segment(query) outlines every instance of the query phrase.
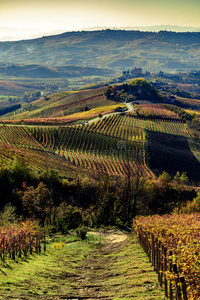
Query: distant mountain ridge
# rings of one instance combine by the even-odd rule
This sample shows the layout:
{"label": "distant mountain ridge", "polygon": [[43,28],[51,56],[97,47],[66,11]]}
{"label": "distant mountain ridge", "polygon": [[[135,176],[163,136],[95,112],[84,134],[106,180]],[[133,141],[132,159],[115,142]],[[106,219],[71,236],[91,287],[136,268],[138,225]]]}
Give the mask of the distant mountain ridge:
{"label": "distant mountain ridge", "polygon": [[12,64],[0,64],[0,74],[4,76],[11,76],[33,78],[69,78],[73,77],[90,76],[112,76],[113,72],[112,71],[108,69],[94,68],[87,67],[73,66],[68,66],[52,67],[44,66],[33,64],[24,65]]}
{"label": "distant mountain ridge", "polygon": [[82,30],[89,31],[104,30],[108,29],[117,30],[129,30],[134,31],[132,30],[147,31],[158,32],[164,30],[168,31],[183,32],[200,32],[200,27],[181,26],[177,25],[155,25],[153,26],[129,26],[112,28],[99,26],[84,28],[80,29]]}
{"label": "distant mountain ridge", "polygon": [[[0,27],[0,41],[16,41],[28,39],[33,39],[51,35],[61,34],[65,32],[70,32],[65,29],[49,30],[31,29],[25,29],[10,27]],[[200,28],[196,27],[185,26],[171,25],[155,25],[153,26],[130,26],[111,28],[104,26],[98,26],[82,28],[75,30],[73,30],[73,32],[78,31],[90,31],[105,30],[109,29],[116,30],[122,30],[133,31],[133,30],[158,32],[163,30],[181,32],[200,32]]]}
{"label": "distant mountain ridge", "polygon": [[108,68],[118,70],[123,70],[128,68],[139,67],[149,71],[159,71],[161,70],[170,72],[185,71],[200,69],[200,32],[184,32],[180,33],[165,30],[157,32],[138,31],[116,30],[107,29],[99,31],[86,31],[66,32],[62,34],[42,37],[37,39],[11,42],[0,42],[0,61],[28,64],[36,64],[52,66],[75,65],[80,66]]}

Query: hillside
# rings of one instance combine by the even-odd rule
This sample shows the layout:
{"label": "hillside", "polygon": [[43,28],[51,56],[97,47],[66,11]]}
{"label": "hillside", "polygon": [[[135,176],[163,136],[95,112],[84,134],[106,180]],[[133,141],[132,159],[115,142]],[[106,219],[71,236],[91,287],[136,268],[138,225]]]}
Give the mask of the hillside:
{"label": "hillside", "polygon": [[[191,120],[191,116],[175,106],[163,104],[163,100],[153,87],[144,79],[135,79],[126,84],[79,91],[62,92],[43,97],[33,102],[29,103],[14,111],[0,117],[4,126],[1,127],[2,143],[1,156],[6,151],[9,159],[15,151],[21,153],[25,160],[27,154],[28,160],[35,161],[35,167],[41,169],[36,161],[43,161],[42,156],[49,155],[47,165],[51,164],[58,170],[56,163],[58,157],[60,166],[59,173],[65,175],[71,172],[64,172],[64,163],[69,164],[70,168],[75,168],[72,173],[77,174],[79,167],[82,174],[87,170],[118,176],[122,176],[142,174],[146,177],[154,178],[166,170],[172,177],[178,171],[187,173],[191,182],[198,182],[200,166],[199,160],[200,154],[199,142],[192,139],[196,132],[190,130],[185,122],[186,118]],[[16,135],[23,130],[24,124],[28,125],[27,130],[34,138],[38,145],[35,150],[34,146],[21,137],[22,144],[19,151],[19,145],[13,142],[17,140]],[[19,127],[5,125],[10,123],[22,125]],[[12,137],[8,140],[4,137],[9,137],[9,131]],[[133,104],[125,102],[133,99]],[[188,105],[194,103],[188,99]],[[145,101],[140,98],[150,98]],[[42,170],[46,167],[42,165]],[[36,150],[39,146],[40,151]]]}
{"label": "hillside", "polygon": [[[150,101],[161,101],[162,99],[161,95],[151,86],[149,82],[144,79],[135,79],[126,84],[106,87],[102,86],[98,88],[65,92],[55,93],[51,95],[42,97],[39,99],[28,104],[23,105],[19,110],[14,111],[2,116],[2,120],[28,120],[41,119],[47,123],[49,119],[53,120],[53,119],[60,118],[57,122],[54,120],[54,123],[66,123],[69,122],[68,118],[72,118],[81,119],[81,114],[77,117],[77,113],[82,113],[83,119],[87,119],[87,115],[92,115],[88,119],[98,116],[98,112],[102,114],[112,112],[124,102],[129,102],[133,100],[140,100],[144,98]],[[103,108],[98,111],[91,111],[97,108]]]}
{"label": "hillside", "polygon": [[112,100],[108,100],[104,94],[105,86],[97,89],[92,89],[80,91],[66,92],[56,93],[39,99],[35,101],[28,104],[23,105],[23,107],[16,111],[3,116],[1,117],[4,119],[16,120],[25,119],[37,119],[35,118],[46,119],[47,122],[49,118],[56,118],[65,117],[69,115],[81,112],[89,111],[94,108],[112,106],[118,103]]}
{"label": "hillside", "polygon": [[0,61],[22,64],[36,64],[54,66],[75,65],[80,66],[108,68],[119,70],[126,68],[130,68],[134,66],[140,67],[150,71],[161,71],[191,70],[200,68],[199,57],[200,33],[196,32],[186,32],[178,33],[169,31],[151,32],[130,31],[120,30],[104,30],[100,31],[67,32],[59,35],[50,36],[37,39],[13,42],[0,42]]}
{"label": "hillside", "polygon": [[25,64],[19,65],[20,64],[1,63],[0,66],[0,75],[3,76],[10,76],[32,78],[66,78],[86,76],[109,76],[113,75],[113,71],[109,69],[97,68],[86,67],[80,66],[64,66],[56,67],[33,64],[23,65]]}
{"label": "hillside", "polygon": [[[59,172],[59,176],[62,177],[75,178],[79,175],[86,175],[85,169],[79,167],[79,168],[76,167],[69,162],[58,155],[56,155],[52,152],[45,150],[33,137],[24,127],[10,126],[8,127],[4,126],[0,126],[0,159],[1,163],[6,164],[10,161],[17,159],[21,160],[35,171],[44,172],[49,170],[47,169],[53,169]],[[89,172],[86,173],[90,176]]]}

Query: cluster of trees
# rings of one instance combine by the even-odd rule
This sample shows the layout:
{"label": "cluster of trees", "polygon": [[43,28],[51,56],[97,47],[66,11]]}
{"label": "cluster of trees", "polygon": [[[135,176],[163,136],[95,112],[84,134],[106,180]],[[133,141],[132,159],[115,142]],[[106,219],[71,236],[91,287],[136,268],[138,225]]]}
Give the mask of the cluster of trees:
{"label": "cluster of trees", "polygon": [[0,109],[4,109],[14,105],[17,104],[19,104],[21,100],[20,98],[13,96],[15,97],[11,96],[7,97],[8,96],[2,96],[0,99]]}
{"label": "cluster of trees", "polygon": [[[172,77],[172,82],[169,82],[169,74],[165,79],[161,78],[157,78],[154,83],[153,81],[152,83],[160,92],[164,97],[167,97],[171,95],[175,95],[179,97],[194,99],[200,99],[200,90],[199,86],[193,85],[189,85],[189,81],[187,82],[186,80],[186,84],[185,89],[180,87],[179,83],[185,84],[184,83],[184,81],[183,81],[181,76],[184,76],[180,74],[180,78],[179,79],[179,75],[174,76],[175,78]],[[163,73],[161,72],[157,74],[159,75],[158,76]],[[185,107],[188,107],[186,103],[185,102]],[[183,107],[183,102],[180,106],[182,105]],[[160,77],[164,77],[164,74],[163,76]]]}
{"label": "cluster of trees", "polygon": [[91,182],[88,178],[69,181],[65,179],[60,178],[56,172],[51,170],[41,173],[35,173],[22,161],[17,156],[14,160],[9,162],[6,165],[0,164],[0,185],[1,197],[0,210],[10,203],[11,207],[15,207],[15,214],[24,219],[29,218],[39,220],[41,226],[45,226],[45,231],[54,232],[58,231],[63,233],[72,228],[76,228],[80,225],[92,226],[123,225],[130,225],[134,217],[139,214],[142,215],[170,213],[176,208],[180,209],[182,204],[190,201],[197,196],[196,191],[188,188],[185,184],[187,180],[186,174],[177,174],[172,180],[168,174],[164,173],[159,177],[157,181],[144,178],[138,173],[134,178],[128,175],[126,178],[114,178],[107,175],[101,175],[96,182]]}
{"label": "cluster of trees", "polygon": [[25,92],[22,98],[24,102],[31,102],[41,97],[42,95],[41,91],[37,90],[39,91],[29,92]]}
{"label": "cluster of trees", "polygon": [[138,78],[131,81],[130,81],[128,85],[127,83],[122,85],[114,86],[109,85],[105,90],[105,94],[108,99],[113,99],[116,101],[124,101],[126,98],[130,103],[130,101],[139,100],[160,100],[162,99],[161,95],[159,95],[158,91],[146,80],[142,78]]}

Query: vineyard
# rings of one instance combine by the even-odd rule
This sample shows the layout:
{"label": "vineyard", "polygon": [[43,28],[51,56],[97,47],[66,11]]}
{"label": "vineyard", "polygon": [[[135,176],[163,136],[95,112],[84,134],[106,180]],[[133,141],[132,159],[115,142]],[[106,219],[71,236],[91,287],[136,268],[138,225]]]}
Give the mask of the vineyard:
{"label": "vineyard", "polygon": [[68,116],[75,113],[99,107],[109,106],[117,103],[106,99],[105,95],[103,93],[105,88],[99,88],[97,89],[89,90],[85,90],[78,92],[63,92],[54,94],[47,97],[43,97],[31,103],[24,106],[19,110],[9,114],[6,117],[6,119],[24,119],[47,118],[57,118],[61,117]]}
{"label": "vineyard", "polygon": [[161,105],[155,104],[147,104],[143,105],[137,105],[137,106],[132,113],[132,115],[140,117],[154,118],[161,119],[159,118],[166,119],[171,119],[180,120],[180,117],[174,112]]}
{"label": "vineyard", "polygon": [[[155,257],[153,249],[157,248],[157,253],[162,244],[166,249],[165,261],[161,259],[161,261],[158,272],[167,279],[170,280],[170,284],[173,290],[176,288],[176,293],[180,294],[179,288],[181,285],[178,281],[180,275],[184,275],[185,280],[189,297],[189,299],[199,299],[200,295],[200,233],[199,229],[200,225],[200,214],[180,215],[173,215],[142,217],[137,218],[134,222],[134,228],[142,240],[145,237],[147,243],[146,244],[148,254],[150,259],[155,266],[153,257]],[[159,242],[159,246],[154,247],[157,240]],[[174,267],[172,270],[169,266],[170,262]],[[163,252],[158,254],[164,259]],[[170,257],[166,262],[166,255]],[[165,262],[165,268],[163,267]],[[158,257],[156,259],[158,262]]]}
{"label": "vineyard", "polygon": [[42,148],[40,144],[28,133],[24,127],[20,126],[2,126],[4,125],[0,126],[0,143],[15,146],[19,146],[25,148],[31,148],[40,149]]}
{"label": "vineyard", "polygon": [[[191,137],[185,124],[178,120],[165,122],[161,120],[142,119],[134,118],[129,115],[112,114],[114,115],[99,120],[90,124],[79,125],[75,126],[68,125],[62,126],[34,126],[30,127],[2,125],[0,128],[0,158],[5,159],[5,157],[12,159],[14,155],[21,157],[35,168],[41,171],[46,169],[50,162],[61,174],[65,174],[65,166],[70,163],[69,168],[76,167],[89,170],[98,171],[109,174],[124,176],[128,174],[134,175],[140,173],[146,176],[154,176],[147,166],[146,158],[147,150],[147,140],[144,130],[166,133],[176,136]],[[86,115],[90,112],[85,112]]]}
{"label": "vineyard", "polygon": [[164,133],[181,136],[188,137],[188,138],[191,137],[186,125],[181,121],[177,120],[172,121],[166,120],[153,120],[149,118],[150,119],[142,119],[135,117],[134,119],[131,115],[127,114],[128,118],[132,118],[132,121],[130,121],[131,126],[133,126],[152,131]]}
{"label": "vineyard", "polygon": [[34,252],[40,253],[41,251],[41,242],[44,242],[44,250],[46,250],[45,234],[40,234],[39,231],[33,230],[30,231],[30,228],[26,227],[22,228],[18,227],[14,227],[4,228],[0,227],[0,257],[3,262],[8,259],[13,259],[15,260],[17,255],[19,258],[26,257],[29,253],[30,255]]}
{"label": "vineyard", "polygon": [[146,165],[145,154],[145,134],[143,130],[127,124],[125,123],[130,120],[119,115],[114,115],[89,125],[81,125],[74,127],[69,126],[63,127],[31,127],[31,132],[38,142],[40,142],[43,147],[49,151],[53,151],[68,160],[75,165],[113,175],[125,175],[129,173],[133,175],[139,172],[147,176],[152,176],[152,174]]}
{"label": "vineyard", "polygon": [[[110,101],[106,99],[106,98],[102,93],[79,99],[80,95],[81,97],[82,92],[78,93],[75,93],[70,96],[71,97],[65,98],[65,104],[62,104],[54,106],[53,107],[42,110],[41,115],[41,117],[46,118],[50,116],[54,118],[59,117],[67,116],[71,114],[88,110],[95,108],[100,107],[108,106],[116,104],[114,101]],[[37,117],[37,112],[35,116],[33,113],[32,117]]]}
{"label": "vineyard", "polygon": [[199,109],[200,107],[200,100],[187,98],[177,97],[177,101],[181,103],[183,106],[184,107],[196,109]]}
{"label": "vineyard", "polygon": [[22,126],[0,126],[0,161],[7,163],[7,161],[17,158],[25,162],[33,170],[41,172],[47,171],[49,169],[53,169],[58,171],[61,176],[65,176],[76,177],[78,173],[81,174],[85,174],[85,171],[80,168],[78,169],[64,159],[52,152],[45,150],[40,143],[36,141],[32,135]]}

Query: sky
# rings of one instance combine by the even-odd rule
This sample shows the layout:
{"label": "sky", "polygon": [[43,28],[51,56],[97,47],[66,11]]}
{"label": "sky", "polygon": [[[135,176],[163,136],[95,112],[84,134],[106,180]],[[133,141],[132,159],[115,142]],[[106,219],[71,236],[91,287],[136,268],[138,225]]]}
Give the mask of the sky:
{"label": "sky", "polygon": [[[65,31],[78,30],[85,28],[99,26],[103,26],[111,28],[119,27],[134,26],[174,25],[185,26],[200,27],[200,20],[199,16],[200,8],[200,0],[98,0],[12,0],[0,0],[0,28],[5,27],[21,29],[27,34],[28,31],[33,34],[35,32]],[[5,34],[12,34],[5,30]]]}

